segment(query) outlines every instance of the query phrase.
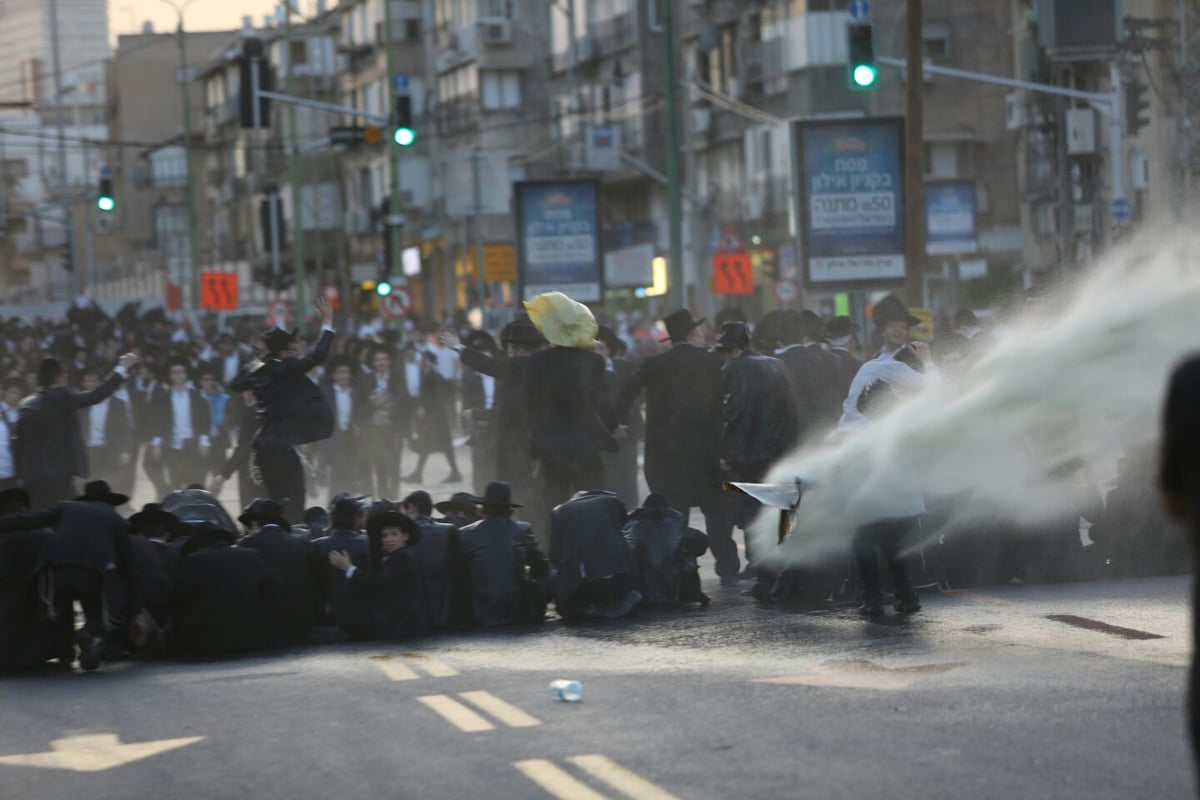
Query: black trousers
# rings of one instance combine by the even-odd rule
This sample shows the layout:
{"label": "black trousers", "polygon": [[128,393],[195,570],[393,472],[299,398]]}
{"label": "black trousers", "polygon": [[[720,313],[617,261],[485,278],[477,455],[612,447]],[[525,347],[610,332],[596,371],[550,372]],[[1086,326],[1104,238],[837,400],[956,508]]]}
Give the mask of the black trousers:
{"label": "black trousers", "polygon": [[549,514],[556,506],[567,501],[578,491],[604,489],[604,470],[598,453],[584,453],[568,458],[545,454],[538,456],[542,481],[542,496],[545,514]]}
{"label": "black trousers", "polygon": [[303,516],[306,498],[304,469],[298,454],[293,447],[260,447],[255,450],[255,457],[266,496],[279,503],[283,509],[284,517],[290,522],[298,523],[303,520]]}
{"label": "black trousers", "polygon": [[100,572],[75,565],[53,565],[55,625],[60,639],[70,643],[74,630],[74,603],[78,601],[83,611],[85,620],[83,630],[95,638],[101,638],[106,631],[103,601],[103,577]]}
{"label": "black trousers", "polygon": [[162,448],[163,462],[168,490],[171,491],[183,489],[193,484],[204,485],[207,472],[207,463],[200,458],[198,445],[195,440],[188,440],[183,443],[182,449],[175,450],[165,443]]}
{"label": "black trousers", "polygon": [[403,446],[403,439],[390,427],[368,427],[363,430],[366,474],[366,492],[377,498],[394,499],[398,496],[400,487],[400,469]]}
{"label": "black trousers", "polygon": [[920,516],[882,520],[863,526],[856,531],[852,541],[853,550],[860,579],[862,583],[864,602],[880,602],[882,598],[882,583],[879,565],[880,554],[888,569],[893,581],[895,596],[898,601],[917,602],[918,596],[913,587],[905,565],[899,554],[905,538],[911,534],[920,535]]}
{"label": "black trousers", "polygon": [[[740,573],[740,561],[735,540],[733,536],[733,525],[731,516],[729,499],[722,489],[714,489],[710,496],[698,507],[705,520],[705,528],[708,538],[709,548],[714,556],[716,574],[720,577],[734,577]],[[690,522],[691,509],[681,509],[685,516],[685,521]]]}
{"label": "black trousers", "polygon": [[[729,498],[730,527],[740,527],[745,533],[763,506],[760,502],[744,494],[734,494]],[[771,466],[769,461],[734,463],[726,471],[726,480],[732,482],[757,483],[764,479]],[[744,534],[747,564],[753,563],[752,543],[749,534]],[[710,532],[710,545],[714,550],[714,556],[717,556],[719,544],[715,546],[711,543],[712,535]],[[732,530],[730,536],[732,541]]]}

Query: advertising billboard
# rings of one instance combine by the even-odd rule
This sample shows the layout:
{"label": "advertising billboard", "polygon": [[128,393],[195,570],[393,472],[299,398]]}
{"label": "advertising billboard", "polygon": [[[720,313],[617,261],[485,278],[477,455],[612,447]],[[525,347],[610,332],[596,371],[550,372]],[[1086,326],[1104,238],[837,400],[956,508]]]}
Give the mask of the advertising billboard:
{"label": "advertising billboard", "polygon": [[603,300],[603,257],[601,243],[598,184],[594,181],[531,181],[515,183],[519,276],[522,300],[550,291],[559,291],[580,302],[593,303]]}
{"label": "advertising billboard", "polygon": [[927,239],[926,250],[928,255],[954,255],[975,253],[978,249],[976,225],[976,207],[975,184],[970,181],[932,181],[926,183],[925,191],[927,226]]}

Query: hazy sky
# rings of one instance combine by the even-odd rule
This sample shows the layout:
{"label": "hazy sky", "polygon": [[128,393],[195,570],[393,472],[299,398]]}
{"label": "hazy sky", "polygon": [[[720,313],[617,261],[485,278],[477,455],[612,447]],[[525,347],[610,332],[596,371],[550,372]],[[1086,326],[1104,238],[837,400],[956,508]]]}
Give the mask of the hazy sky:
{"label": "hazy sky", "polygon": [[[263,16],[271,13],[277,4],[277,0],[191,0],[184,14],[185,27],[190,30],[215,30],[240,28],[242,15],[251,14],[259,25]],[[142,24],[149,19],[157,32],[167,32],[175,29],[178,17],[165,0],[109,0],[109,22],[112,35],[140,32]],[[299,5],[308,11],[313,4],[306,0]],[[171,5],[181,5],[189,0],[170,0]]]}

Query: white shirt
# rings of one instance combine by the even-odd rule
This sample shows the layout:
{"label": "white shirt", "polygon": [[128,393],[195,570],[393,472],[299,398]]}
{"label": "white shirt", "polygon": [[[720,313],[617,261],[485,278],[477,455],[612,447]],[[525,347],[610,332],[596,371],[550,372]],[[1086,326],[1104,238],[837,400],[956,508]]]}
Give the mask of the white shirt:
{"label": "white shirt", "polygon": [[0,479],[12,479],[15,475],[15,466],[11,446],[10,431],[9,422],[0,415]]}
{"label": "white shirt", "polygon": [[14,406],[10,406],[5,403],[0,403],[0,411],[2,411],[3,416],[9,424],[14,424],[17,422],[19,415],[19,409]]}
{"label": "white shirt", "polygon": [[88,410],[89,419],[87,445],[89,447],[103,447],[106,443],[106,427],[110,401],[110,397],[92,406]]}
{"label": "white shirt", "polygon": [[407,391],[411,397],[416,398],[420,396],[421,378],[421,373],[419,361],[405,362],[405,370],[407,386]]}
{"label": "white shirt", "polygon": [[239,355],[236,351],[224,358],[223,365],[223,385],[228,386],[237,375],[240,367],[240,360]]}
{"label": "white shirt", "polygon": [[171,389],[171,401],[173,417],[171,447],[175,450],[182,450],[184,442],[193,438],[194,434],[192,429],[191,408],[191,398],[189,390],[179,390]]}
{"label": "white shirt", "polygon": [[352,403],[352,389],[348,388],[344,388],[335,384],[333,388],[336,408],[336,416],[338,429],[342,431],[348,431],[351,425]]}
{"label": "white shirt", "polygon": [[485,409],[493,409],[495,389],[495,379],[493,376],[480,374],[484,395],[484,405]]}
{"label": "white shirt", "polygon": [[896,360],[889,355],[883,355],[863,364],[853,380],[843,407],[843,415],[839,423],[839,430],[853,430],[865,427],[868,420],[857,408],[859,399],[866,388],[881,379],[899,388],[912,392],[918,391],[926,386],[930,379],[936,375],[936,369],[931,365],[926,365],[926,373],[917,372],[902,362]]}

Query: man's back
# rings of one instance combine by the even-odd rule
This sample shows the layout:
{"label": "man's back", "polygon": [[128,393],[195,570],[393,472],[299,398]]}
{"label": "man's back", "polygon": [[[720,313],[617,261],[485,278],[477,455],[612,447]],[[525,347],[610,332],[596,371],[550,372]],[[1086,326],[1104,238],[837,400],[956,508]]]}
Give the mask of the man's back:
{"label": "man's back", "polygon": [[419,567],[425,591],[425,605],[432,626],[444,626],[448,622],[450,615],[455,560],[458,547],[458,530],[451,524],[434,522],[430,518],[421,516],[415,520],[421,531],[420,541],[407,549]]}
{"label": "man's back", "polygon": [[610,408],[604,388],[604,359],[594,352],[570,348],[554,347],[530,355],[525,374],[525,395],[532,447],[535,453],[572,457],[578,454],[597,453],[604,424],[611,420]]}
{"label": "man's back", "polygon": [[255,363],[235,379],[230,388],[236,391],[253,390],[261,428],[257,441],[259,447],[287,447],[326,439],[332,436],[334,424],[333,414],[320,387],[307,377],[307,373],[328,359],[334,333],[324,329],[314,349],[305,356],[285,358],[269,358]]}
{"label": "man's back", "polygon": [[502,517],[492,517],[462,529],[459,534],[460,572],[465,584],[462,588],[467,596],[467,610],[473,623],[482,626],[514,624],[524,621],[519,578],[526,568],[530,567],[530,577],[540,579],[546,574],[547,568],[544,555],[538,549],[529,525]]}
{"label": "man's back", "polygon": [[176,645],[186,652],[197,655],[219,655],[253,650],[272,646],[276,640],[270,609],[275,580],[261,556],[253,550],[228,547],[214,547],[182,558],[176,579]]}
{"label": "man's back", "polygon": [[722,458],[729,463],[755,463],[771,461],[783,455],[795,442],[797,430],[796,408],[791,398],[791,386],[782,363],[777,359],[750,352],[727,362],[723,369],[724,423],[721,446]]}
{"label": "man's back", "polygon": [[312,622],[312,614],[315,604],[310,565],[310,551],[306,543],[290,536],[279,526],[268,526],[245,538],[239,543],[239,547],[258,551],[266,565],[276,574],[278,585],[273,604],[276,622],[285,639],[292,641],[301,640],[307,628]]}

